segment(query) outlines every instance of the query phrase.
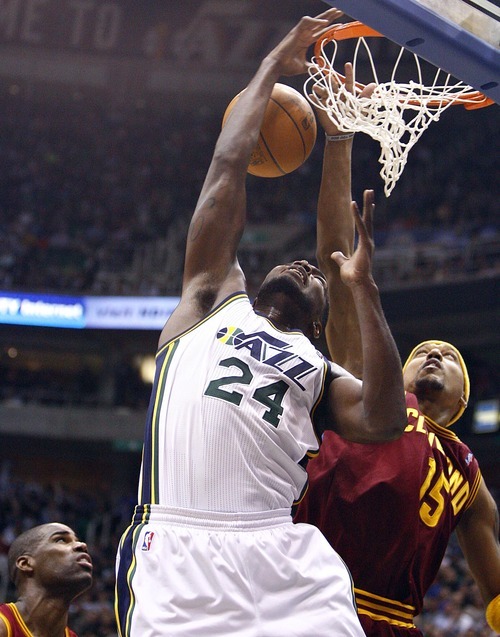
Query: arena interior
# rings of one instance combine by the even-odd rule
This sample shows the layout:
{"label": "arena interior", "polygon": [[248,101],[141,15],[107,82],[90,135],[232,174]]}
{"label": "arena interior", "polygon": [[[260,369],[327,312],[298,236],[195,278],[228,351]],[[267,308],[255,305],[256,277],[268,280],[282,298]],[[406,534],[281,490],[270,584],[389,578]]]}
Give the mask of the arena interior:
{"label": "arena interior", "polygon": [[[209,162],[226,104],[244,87],[263,55],[300,15],[318,13],[326,5],[317,0],[184,0],[119,0],[76,2],[69,0],[0,2],[0,313],[5,317],[0,326],[0,602],[13,599],[6,569],[6,553],[14,536],[34,524],[58,519],[72,526],[89,545],[95,564],[95,584],[73,607],[71,627],[82,637],[116,637],[113,610],[114,562],[118,538],[128,524],[134,500],[141,450],[142,430],[150,389],[150,372],[164,310],[161,298],[179,296],[185,234]],[[500,256],[498,143],[500,123],[498,105],[472,112],[450,107],[423,135],[389,199],[384,197],[376,142],[359,133],[354,140],[353,197],[360,201],[364,187],[376,189],[376,241],[375,272],[386,314],[403,359],[417,342],[433,336],[456,344],[469,366],[472,390],[469,406],[455,430],[477,455],[488,487],[500,500],[500,441],[499,304]],[[271,264],[304,257],[314,259],[316,202],[320,179],[323,146],[319,137],[311,156],[297,172],[275,179],[248,178],[249,221],[239,253],[252,293]],[[482,602],[454,538],[419,622],[428,637],[489,637]],[[8,318],[11,303],[56,304],[61,300],[99,299],[102,322],[92,326],[50,326],[35,306],[21,320]],[[382,69],[393,52],[390,45],[379,44],[375,53]],[[126,327],[131,312],[138,320]],[[300,89],[299,78],[288,83]]]}

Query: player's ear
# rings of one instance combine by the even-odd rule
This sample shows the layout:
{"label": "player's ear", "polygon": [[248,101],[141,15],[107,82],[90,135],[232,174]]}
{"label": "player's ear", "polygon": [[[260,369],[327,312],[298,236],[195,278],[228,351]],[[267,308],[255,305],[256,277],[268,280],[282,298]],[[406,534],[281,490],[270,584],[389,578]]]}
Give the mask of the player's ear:
{"label": "player's ear", "polygon": [[34,559],[29,555],[20,555],[16,561],[16,565],[17,569],[27,574],[33,572],[33,565]]}
{"label": "player's ear", "polygon": [[322,332],[322,326],[320,322],[314,320],[312,328],[313,336],[314,339],[318,339],[320,336]]}

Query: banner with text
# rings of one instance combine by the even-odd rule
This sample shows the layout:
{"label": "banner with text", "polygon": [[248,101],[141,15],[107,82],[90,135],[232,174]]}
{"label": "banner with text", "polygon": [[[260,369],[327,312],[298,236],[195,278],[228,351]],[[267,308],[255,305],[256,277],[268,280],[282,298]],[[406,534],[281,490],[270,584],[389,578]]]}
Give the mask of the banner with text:
{"label": "banner with text", "polygon": [[92,297],[88,296],[74,297],[59,295],[28,294],[0,291],[0,324],[11,324],[31,326],[81,329],[84,328],[99,329],[136,330],[161,330],[168,318],[179,302],[179,297]]}

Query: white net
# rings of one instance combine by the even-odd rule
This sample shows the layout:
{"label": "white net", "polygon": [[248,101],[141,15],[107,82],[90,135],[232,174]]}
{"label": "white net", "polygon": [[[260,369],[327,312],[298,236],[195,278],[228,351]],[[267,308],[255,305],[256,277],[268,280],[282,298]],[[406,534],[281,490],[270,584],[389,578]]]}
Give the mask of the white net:
{"label": "white net", "polygon": [[[344,77],[333,68],[339,43],[332,39],[333,51],[328,56],[322,44],[320,55],[313,58],[309,70],[309,76],[304,85],[305,94],[317,108],[322,108],[341,131],[364,132],[380,143],[381,151],[379,161],[382,165],[380,174],[384,182],[384,194],[389,197],[404,169],[411,149],[417,142],[432,121],[437,121],[444,110],[454,104],[477,103],[483,96],[469,86],[438,69],[432,79],[424,84],[419,57],[401,47],[389,81],[380,83],[367,40],[360,36],[354,50],[353,67],[355,88],[354,93],[349,92],[343,82]],[[359,95],[365,85],[356,82],[356,69],[360,47],[364,48],[371,68],[372,82],[376,85],[371,95],[366,98]],[[397,82],[395,78],[403,55],[412,55],[415,63],[416,78],[406,83]],[[315,86],[319,87],[324,95],[319,103],[310,97]]]}

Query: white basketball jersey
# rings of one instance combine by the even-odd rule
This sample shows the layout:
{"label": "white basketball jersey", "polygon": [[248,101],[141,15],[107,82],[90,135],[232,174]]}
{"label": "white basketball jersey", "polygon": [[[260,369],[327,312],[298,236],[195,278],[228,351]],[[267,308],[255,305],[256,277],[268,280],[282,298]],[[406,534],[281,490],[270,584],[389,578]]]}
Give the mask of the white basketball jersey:
{"label": "white basketball jersey", "polygon": [[312,416],[323,395],[329,364],[301,332],[281,332],[265,318],[254,313],[246,293],[231,296],[200,322],[159,349],[156,359],[156,374],[147,419],[139,492],[139,504],[157,504],[172,507],[225,512],[252,512],[288,508],[298,499],[306,482],[306,471],[299,463],[307,456],[317,453],[319,443],[312,424]]}

